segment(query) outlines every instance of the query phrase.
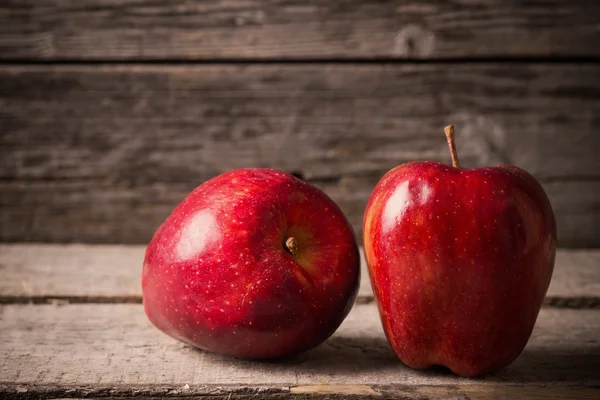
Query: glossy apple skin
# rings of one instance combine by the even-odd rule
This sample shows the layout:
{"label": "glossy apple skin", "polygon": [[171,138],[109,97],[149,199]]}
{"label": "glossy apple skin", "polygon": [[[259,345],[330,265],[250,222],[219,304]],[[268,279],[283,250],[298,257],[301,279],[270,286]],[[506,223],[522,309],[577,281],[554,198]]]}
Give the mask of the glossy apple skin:
{"label": "glossy apple skin", "polygon": [[[336,330],[353,305],[359,284],[359,255],[352,229],[341,211],[333,201],[318,189],[286,173],[270,169],[241,169],[226,173],[207,181],[194,190],[172,213],[156,232],[146,251],[142,279],[144,309],[151,322],[162,331],[179,340],[208,351],[243,358],[273,358],[306,350],[324,341]],[[284,249],[284,243],[289,236],[296,237],[299,253],[294,257]]]}
{"label": "glossy apple skin", "polygon": [[511,363],[521,352],[529,339],[552,276],[556,249],[556,225],[550,203],[541,186],[530,174],[514,166],[506,165],[490,168],[460,169],[433,162],[411,162],[392,169],[378,183],[367,205],[363,227],[366,259],[385,334],[396,354],[408,366],[419,369],[442,364],[458,375],[472,377],[494,371]]}

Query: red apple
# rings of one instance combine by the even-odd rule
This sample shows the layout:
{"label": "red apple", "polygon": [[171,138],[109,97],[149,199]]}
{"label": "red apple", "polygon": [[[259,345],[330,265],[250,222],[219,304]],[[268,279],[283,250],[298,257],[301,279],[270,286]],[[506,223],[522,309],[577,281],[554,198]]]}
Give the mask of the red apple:
{"label": "red apple", "polygon": [[512,165],[473,169],[460,169],[454,146],[453,127],[447,127],[446,132],[453,159],[453,167],[433,162],[410,162],[390,170],[375,187],[366,209],[364,221],[364,245],[371,280],[386,336],[395,353],[408,366],[419,369],[442,364],[458,375],[470,377],[487,373],[508,365],[520,354],[529,339],[552,275],[556,249],[556,225],[551,205],[542,187],[530,174]]}
{"label": "red apple", "polygon": [[170,336],[207,351],[243,358],[272,358],[306,350],[324,341],[335,331],[348,313],[355,299],[359,282],[359,255],[352,229],[338,206],[320,190],[286,173],[270,169],[240,169],[223,174],[203,183],[178,205],[156,232],[146,251],[142,279],[144,309],[151,322]]}

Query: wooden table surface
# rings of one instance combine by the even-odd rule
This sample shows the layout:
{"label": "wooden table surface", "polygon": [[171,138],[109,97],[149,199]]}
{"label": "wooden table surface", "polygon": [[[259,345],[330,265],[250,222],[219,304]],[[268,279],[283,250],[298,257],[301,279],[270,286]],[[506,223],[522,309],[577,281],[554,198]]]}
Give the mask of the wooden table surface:
{"label": "wooden table surface", "polygon": [[354,308],[337,332],[321,346],[292,358],[265,362],[237,360],[197,350],[174,340],[155,329],[146,318],[141,305],[140,275],[144,246],[1,244],[0,249],[0,269],[4,278],[0,282],[0,398],[133,397],[163,398],[193,396],[205,398],[287,398],[457,398],[464,399],[487,398],[600,398],[600,250],[559,250],[552,283],[532,336],[522,355],[510,366],[496,373],[476,379],[458,378],[442,368],[418,371],[406,367],[395,357],[383,334],[366,272],[363,271],[360,293]]}

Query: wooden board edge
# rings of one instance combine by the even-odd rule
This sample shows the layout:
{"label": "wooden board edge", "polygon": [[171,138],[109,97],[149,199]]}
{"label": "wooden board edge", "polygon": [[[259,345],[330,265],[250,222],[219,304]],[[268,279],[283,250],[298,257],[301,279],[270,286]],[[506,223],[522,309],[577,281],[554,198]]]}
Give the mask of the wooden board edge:
{"label": "wooden board edge", "polygon": [[399,398],[413,400],[458,398],[467,400],[484,399],[545,399],[549,398],[564,399],[596,399],[600,397],[600,386],[534,385],[488,384],[480,380],[474,380],[473,384],[463,385],[395,385],[391,386],[355,384],[351,385],[332,385],[328,384],[271,386],[264,385],[230,386],[201,385],[167,386],[121,386],[113,387],[91,386],[52,386],[0,383],[0,397],[9,400],[48,399],[121,399],[125,398],[148,399],[189,399],[193,398],[212,399],[248,399],[252,398],[277,399],[380,399]]}

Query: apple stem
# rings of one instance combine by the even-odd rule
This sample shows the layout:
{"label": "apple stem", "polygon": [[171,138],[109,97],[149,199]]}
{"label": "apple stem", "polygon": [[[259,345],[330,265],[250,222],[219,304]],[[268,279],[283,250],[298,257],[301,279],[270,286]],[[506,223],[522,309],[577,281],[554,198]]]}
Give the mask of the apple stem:
{"label": "apple stem", "polygon": [[444,128],[444,129],[451,155],[453,167],[458,168],[460,168],[460,166],[456,149],[454,138],[454,129],[453,125],[449,125]]}
{"label": "apple stem", "polygon": [[294,257],[296,257],[298,253],[298,247],[296,239],[294,237],[290,237],[286,240],[285,245],[286,251],[292,255]]}

